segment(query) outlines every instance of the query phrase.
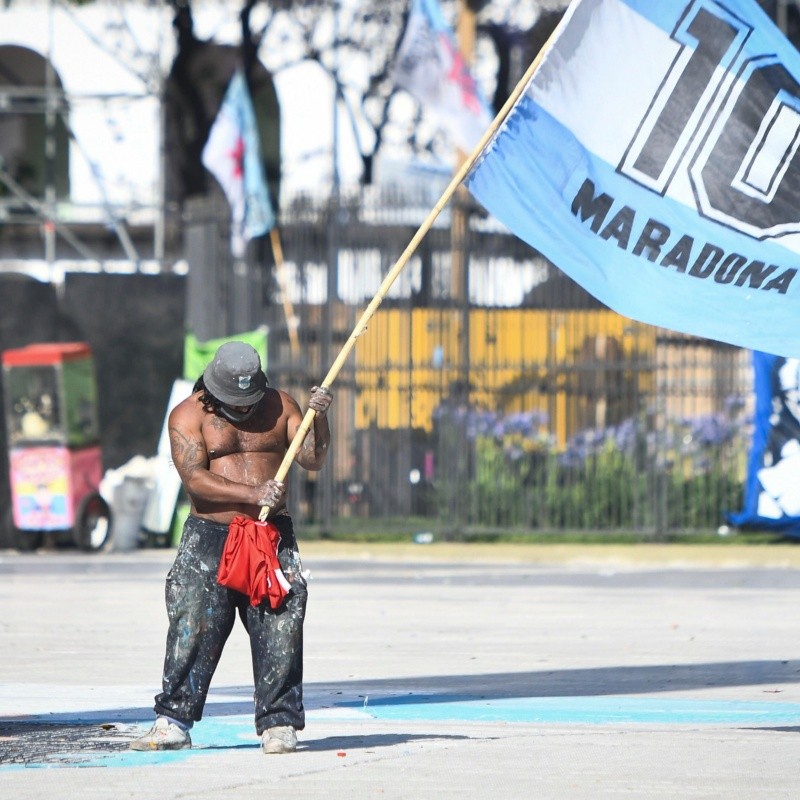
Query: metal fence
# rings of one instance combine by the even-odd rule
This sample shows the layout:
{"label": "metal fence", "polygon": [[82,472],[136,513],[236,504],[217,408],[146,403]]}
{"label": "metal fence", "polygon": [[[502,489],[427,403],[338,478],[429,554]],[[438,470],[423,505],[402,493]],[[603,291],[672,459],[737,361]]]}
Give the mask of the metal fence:
{"label": "metal fence", "polygon": [[[332,461],[319,475],[291,471],[298,516],[306,523],[388,526],[391,520],[419,518],[443,532],[622,531],[658,538],[677,531],[717,530],[727,512],[741,509],[752,409],[752,378],[748,351],[666,331],[623,318],[599,304],[552,265],[461,198],[443,213],[379,308],[336,381]],[[278,242],[261,242],[244,272],[217,264],[256,301],[248,326],[269,325],[269,377],[301,399],[325,374],[366,306],[436,198],[409,198],[362,190],[320,203],[301,197],[285,203]],[[236,319],[241,331],[249,310]]]}

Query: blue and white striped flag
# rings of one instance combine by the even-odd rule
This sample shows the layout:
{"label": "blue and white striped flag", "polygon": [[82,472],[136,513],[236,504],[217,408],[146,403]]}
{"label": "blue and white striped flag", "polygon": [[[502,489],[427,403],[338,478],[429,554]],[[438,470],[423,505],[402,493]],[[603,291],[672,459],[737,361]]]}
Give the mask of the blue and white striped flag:
{"label": "blue and white striped flag", "polygon": [[754,0],[574,0],[526,88],[465,179],[469,190],[491,213],[609,307],[626,316],[655,325],[784,356],[800,356],[800,68],[800,56]]}
{"label": "blue and white striped flag", "polygon": [[245,78],[240,69],[232,77],[202,153],[202,162],[218,181],[225,193],[231,208],[231,249],[234,256],[243,257],[248,240],[269,232],[275,224],[275,217],[269,197],[261,155],[259,138],[254,109]]}

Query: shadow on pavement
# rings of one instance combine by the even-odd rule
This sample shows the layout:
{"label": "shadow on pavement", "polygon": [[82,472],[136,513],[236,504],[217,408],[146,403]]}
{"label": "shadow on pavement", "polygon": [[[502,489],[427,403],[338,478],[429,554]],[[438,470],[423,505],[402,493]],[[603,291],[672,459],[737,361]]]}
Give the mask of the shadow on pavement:
{"label": "shadow on pavement", "polygon": [[580,669],[463,675],[429,676],[306,685],[305,692],[307,697],[315,702],[319,695],[341,697],[341,701],[349,700],[356,691],[358,697],[368,696],[370,705],[377,703],[382,693],[391,695],[425,693],[435,695],[425,700],[430,702],[471,699],[505,699],[523,697],[583,697],[677,691],[712,688],[800,682],[800,661],[778,660],[758,660],[623,667],[607,667]]}
{"label": "shadow on pavement", "polygon": [[[366,698],[368,705],[395,704],[404,696],[417,703],[552,697],[591,697],[683,691],[721,687],[800,683],[800,660],[759,660],[641,666],[607,667],[563,670],[410,677],[304,684],[304,697],[307,710],[363,705]],[[33,719],[49,723],[141,722],[153,719],[152,705],[138,707],[120,707],[96,710],[53,713]],[[204,717],[223,717],[254,713],[250,697],[226,702],[208,701]],[[212,695],[217,697],[250,695],[253,686],[212,687]],[[18,718],[0,716],[0,726],[4,720],[23,721]]]}

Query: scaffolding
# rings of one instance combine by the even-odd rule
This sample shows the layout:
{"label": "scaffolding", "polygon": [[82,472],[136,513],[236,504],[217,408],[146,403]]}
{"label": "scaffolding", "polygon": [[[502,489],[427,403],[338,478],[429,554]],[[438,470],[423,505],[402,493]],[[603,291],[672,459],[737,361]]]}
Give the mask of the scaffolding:
{"label": "scaffolding", "polygon": [[[65,269],[100,271],[156,271],[186,267],[176,247],[171,249],[168,220],[182,221],[166,203],[166,175],[164,86],[175,45],[170,34],[170,7],[161,0],[102,0],[78,7],[67,0],[6,0],[0,9],[3,24],[0,35],[0,269],[21,270],[60,284]],[[99,148],[86,140],[86,118],[91,116],[93,126],[105,128],[105,135],[93,139],[112,144],[133,134],[135,126],[119,122],[144,115],[120,115],[117,110],[134,105],[152,108],[151,152],[152,184],[146,191],[130,186],[127,195],[119,177],[112,177],[96,152]],[[26,125],[20,138],[29,151],[38,146],[41,181],[32,188],[8,158],[4,159],[4,133],[10,120],[36,119],[40,135],[25,138]],[[105,75],[82,75],[87,91],[75,86],[76,67],[67,75],[60,63],[68,50],[78,51],[82,63],[93,53],[104,58],[109,70],[117,76],[117,85]],[[34,81],[30,72],[17,75],[2,58],[3,51],[12,48],[40,58],[40,76]],[[800,0],[776,0],[770,9],[779,27],[787,34],[800,9]],[[75,197],[75,186],[70,186],[70,174],[77,161],[82,163],[83,184],[93,183],[95,200],[89,204]],[[142,178],[123,154],[118,165],[121,174],[127,171],[127,180]]]}
{"label": "scaffolding", "polygon": [[[166,49],[163,32],[169,28],[164,4],[149,0],[136,4],[119,0],[104,0],[93,8],[79,9],[65,0],[42,0],[23,4],[7,3],[0,14],[6,17],[0,45],[0,224],[6,229],[0,240],[0,268],[26,271],[57,284],[63,282],[64,269],[147,271],[165,269],[164,115],[163,102]],[[130,185],[128,193],[103,160],[113,148],[96,143],[120,143],[149,135],[153,137],[154,171],[150,188]],[[105,91],[81,91],[80,84],[114,84],[114,78],[81,75],[66,51],[76,47],[95,56],[88,63],[105,63],[107,71],[126,77]],[[75,198],[70,165],[77,160],[94,202]],[[146,120],[145,108],[155,117],[154,130],[134,129],[131,119]],[[35,34],[20,34],[24,21],[36,17]],[[153,35],[144,44],[141,34],[143,18],[149,21]]]}

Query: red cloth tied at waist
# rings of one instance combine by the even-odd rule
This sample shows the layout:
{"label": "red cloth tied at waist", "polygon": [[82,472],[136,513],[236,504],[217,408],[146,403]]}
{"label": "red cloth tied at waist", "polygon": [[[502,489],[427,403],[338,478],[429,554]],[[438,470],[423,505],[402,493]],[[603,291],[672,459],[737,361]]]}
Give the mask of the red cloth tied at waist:
{"label": "red cloth tied at waist", "polygon": [[264,598],[268,598],[270,607],[275,609],[280,606],[291,587],[282,570],[277,555],[280,533],[275,524],[255,520],[240,515],[231,520],[218,571],[218,582],[222,585],[248,595],[252,606],[258,606]]}

